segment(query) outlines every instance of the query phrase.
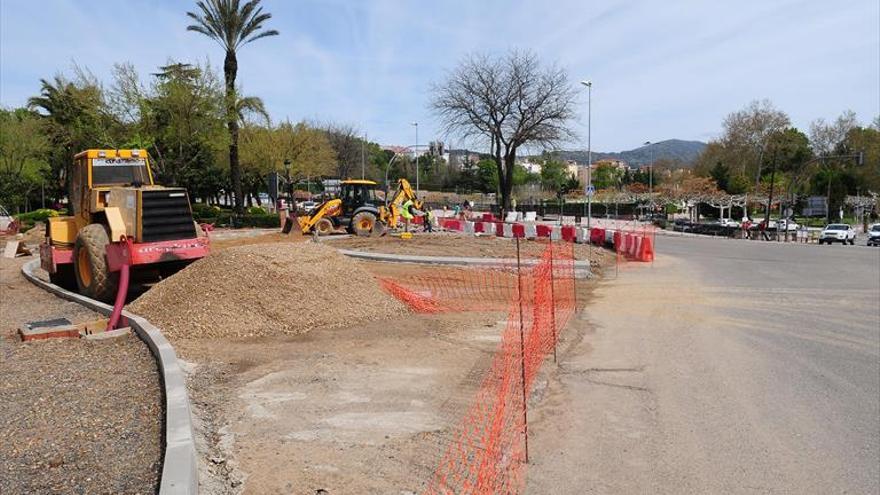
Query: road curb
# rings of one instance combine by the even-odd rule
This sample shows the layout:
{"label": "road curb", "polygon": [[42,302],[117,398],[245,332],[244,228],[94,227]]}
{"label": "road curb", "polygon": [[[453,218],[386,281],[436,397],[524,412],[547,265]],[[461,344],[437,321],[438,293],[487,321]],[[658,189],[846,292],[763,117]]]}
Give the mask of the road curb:
{"label": "road curb", "polygon": [[[195,442],[193,433],[189,400],[186,385],[185,377],[172,346],[159,329],[143,318],[123,310],[123,314],[129,321],[129,325],[146,344],[154,356],[159,366],[165,400],[165,435],[163,464],[159,488],[159,495],[194,495],[198,493],[198,480]],[[39,268],[39,259],[26,262],[21,269],[23,275],[32,283],[62,298],[75,302],[104,315],[109,315],[112,311],[112,306],[94,300],[72,292],[40,279],[34,275],[34,270]]]}
{"label": "road curb", "polygon": [[[353,258],[370,261],[423,264],[434,264],[458,266],[500,268],[516,266],[516,258],[491,258],[469,257],[437,256],[405,255],[339,249],[340,253]],[[583,261],[574,261],[574,268],[575,278],[587,279],[593,277],[589,262]],[[523,265],[533,265],[539,261],[532,259],[522,260]]]}

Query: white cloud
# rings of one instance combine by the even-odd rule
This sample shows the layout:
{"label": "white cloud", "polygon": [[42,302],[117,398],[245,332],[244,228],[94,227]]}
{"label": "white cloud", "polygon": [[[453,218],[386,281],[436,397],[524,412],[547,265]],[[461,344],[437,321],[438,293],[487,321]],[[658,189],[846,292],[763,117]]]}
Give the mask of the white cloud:
{"label": "white cloud", "polygon": [[[281,36],[260,40],[240,50],[240,81],[246,93],[263,97],[274,118],[337,120],[357,125],[381,142],[410,144],[414,137],[410,121],[420,121],[420,141],[428,141],[437,131],[428,107],[429,87],[465,54],[474,50],[500,52],[514,47],[532,49],[547,60],[565,66],[574,81],[587,77],[593,79],[593,148],[602,150],[623,149],[665,138],[703,139],[717,133],[723,116],[758,98],[771,98],[802,129],[816,117],[831,118],[850,107],[867,123],[880,112],[880,7],[875,0],[830,3],[820,0],[777,2],[704,2],[693,0],[662,2],[505,1],[501,0],[441,2],[314,0],[295,2],[264,0],[265,8],[275,16],[267,24],[281,31]],[[169,59],[200,60],[208,56],[217,70],[223,66],[220,47],[200,35],[186,31],[185,11],[195,3],[170,0],[54,0],[50,1],[4,0],[0,5],[0,104],[16,107],[38,92],[40,79],[69,68],[74,59],[107,81],[113,62],[131,61],[145,76]],[[574,125],[586,136],[586,116]]]}

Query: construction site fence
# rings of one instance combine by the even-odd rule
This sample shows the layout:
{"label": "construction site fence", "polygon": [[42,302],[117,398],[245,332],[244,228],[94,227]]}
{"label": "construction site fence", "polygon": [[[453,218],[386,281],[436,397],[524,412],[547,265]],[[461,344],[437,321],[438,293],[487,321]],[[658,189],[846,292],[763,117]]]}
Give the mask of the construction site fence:
{"label": "construction site fence", "polygon": [[518,257],[500,268],[444,269],[442,274],[380,280],[386,290],[418,312],[463,311],[499,311],[507,315],[500,343],[466,413],[445,444],[424,494],[505,494],[520,493],[524,487],[525,471],[528,461],[528,398],[541,365],[550,354],[555,358],[560,334],[575,313],[577,305],[573,244],[546,239],[534,243],[516,238]]}
{"label": "construction site fence", "polygon": [[500,237],[534,240],[549,240],[598,245],[614,249],[619,261],[653,262],[655,250],[657,227],[647,222],[603,219],[588,227],[572,224],[552,224],[537,222],[508,222],[497,219],[491,214],[486,214],[481,217],[468,220],[457,218],[439,218],[439,226],[445,230],[477,235],[494,235]]}

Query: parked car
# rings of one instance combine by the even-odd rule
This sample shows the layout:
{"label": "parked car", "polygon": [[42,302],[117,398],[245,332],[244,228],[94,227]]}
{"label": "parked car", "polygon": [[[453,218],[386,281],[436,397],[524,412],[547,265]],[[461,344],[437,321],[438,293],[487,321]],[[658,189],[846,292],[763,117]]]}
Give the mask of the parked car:
{"label": "parked car", "polygon": [[828,224],[822,231],[819,238],[819,244],[838,242],[846,245],[847,241],[850,245],[854,245],[856,236],[855,232],[851,226],[847,224]]}
{"label": "parked car", "polygon": [[0,233],[7,234],[14,234],[18,232],[19,224],[12,215],[10,215],[4,207],[0,204]]}
{"label": "parked car", "polygon": [[880,223],[869,226],[867,233],[867,246],[880,246]]}
{"label": "parked car", "polygon": [[736,228],[740,228],[740,223],[736,221],[729,218],[724,218],[720,220],[719,221],[719,225],[723,227]]}
{"label": "parked car", "polygon": [[795,221],[786,219],[780,219],[775,227],[782,231],[794,232],[798,230],[800,227]]}
{"label": "parked car", "polygon": [[298,206],[305,212],[309,212],[318,205],[315,201],[308,200],[310,201],[297,202]]}

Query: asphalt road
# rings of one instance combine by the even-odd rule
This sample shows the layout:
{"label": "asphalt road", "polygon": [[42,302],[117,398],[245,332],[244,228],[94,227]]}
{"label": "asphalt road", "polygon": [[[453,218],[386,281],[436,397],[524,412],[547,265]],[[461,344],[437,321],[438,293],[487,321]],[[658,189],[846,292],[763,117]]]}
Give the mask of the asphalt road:
{"label": "asphalt road", "polygon": [[564,336],[559,367],[546,363],[547,386],[530,411],[532,460],[528,484],[528,493],[880,493],[880,249],[855,246],[812,246],[730,240],[657,237],[658,259],[654,267],[628,265],[599,286],[583,320],[572,325]]}

